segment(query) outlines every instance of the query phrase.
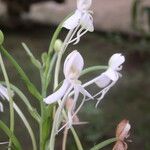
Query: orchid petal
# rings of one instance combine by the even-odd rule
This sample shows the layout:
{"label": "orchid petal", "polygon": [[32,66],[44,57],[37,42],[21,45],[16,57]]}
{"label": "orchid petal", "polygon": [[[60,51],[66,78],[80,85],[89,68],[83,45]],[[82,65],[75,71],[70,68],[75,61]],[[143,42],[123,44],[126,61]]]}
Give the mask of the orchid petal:
{"label": "orchid petal", "polygon": [[0,85],[0,95],[3,99],[7,98],[5,99],[9,100],[8,92],[7,88],[3,87],[5,86]]}
{"label": "orchid petal", "polygon": [[[108,63],[111,68],[115,70],[117,70],[119,66],[120,66],[125,62],[125,58],[124,55],[123,57],[121,53],[117,53],[113,55],[112,55],[110,59],[109,58],[109,63]],[[121,71],[121,68],[120,69]]]}
{"label": "orchid petal", "polygon": [[113,81],[117,81],[119,77],[118,72],[115,71],[110,68],[108,69],[102,74],[106,76]]}
{"label": "orchid petal", "polygon": [[78,26],[80,18],[81,18],[82,13],[80,11],[76,10],[74,14],[67,19],[63,24],[62,26],[69,30],[73,29]]}
{"label": "orchid petal", "polygon": [[64,63],[64,72],[65,78],[70,79],[76,78],[77,79],[79,77],[84,65],[84,63],[83,59],[81,55],[78,51],[74,50],[76,51],[74,51],[68,55]]}
{"label": "orchid petal", "polygon": [[91,7],[92,1],[93,0],[77,0],[77,8],[80,10],[87,10]]}
{"label": "orchid petal", "polygon": [[83,95],[89,97],[87,98],[93,99],[92,95],[87,91],[80,85],[78,85],[78,88]]}
{"label": "orchid petal", "polygon": [[111,81],[111,79],[103,73],[104,74],[102,74],[97,78],[96,82],[95,82],[98,87],[103,88],[107,86]]}
{"label": "orchid petal", "polygon": [[69,86],[69,84],[67,80],[64,80],[63,84],[58,91],[57,91],[49,96],[45,98],[44,97],[44,102],[47,104],[51,104],[57,101],[63,97],[66,91]]}
{"label": "orchid petal", "polygon": [[93,32],[94,31],[93,20],[92,16],[88,13],[84,13],[80,20],[80,23],[83,28],[91,32]]}

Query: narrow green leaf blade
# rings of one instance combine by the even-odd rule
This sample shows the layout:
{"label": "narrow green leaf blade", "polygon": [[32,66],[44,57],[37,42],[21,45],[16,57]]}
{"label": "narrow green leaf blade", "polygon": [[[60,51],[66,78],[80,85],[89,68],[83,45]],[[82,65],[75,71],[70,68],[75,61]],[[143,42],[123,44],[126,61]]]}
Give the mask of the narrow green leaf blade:
{"label": "narrow green leaf blade", "polygon": [[24,82],[26,85],[30,93],[39,100],[41,101],[42,100],[42,96],[41,95],[37,89],[29,79],[25,73],[13,57],[5,50],[3,46],[0,46],[0,49],[2,53],[6,56],[16,69]]}
{"label": "narrow green leaf blade", "polygon": [[0,121],[0,128],[6,133],[8,137],[12,139],[13,144],[15,148],[15,150],[22,150],[22,149],[21,145],[16,137],[5,124],[4,122]]}
{"label": "narrow green leaf blade", "polygon": [[41,68],[41,64],[39,60],[36,59],[28,47],[25,43],[22,43],[22,45],[28,55],[29,55],[30,59],[34,66],[38,68],[39,70]]}

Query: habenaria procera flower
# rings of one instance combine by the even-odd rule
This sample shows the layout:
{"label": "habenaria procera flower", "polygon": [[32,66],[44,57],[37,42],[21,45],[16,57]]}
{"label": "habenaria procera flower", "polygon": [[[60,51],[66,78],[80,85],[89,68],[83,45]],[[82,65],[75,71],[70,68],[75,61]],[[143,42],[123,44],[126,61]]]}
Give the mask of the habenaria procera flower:
{"label": "habenaria procera flower", "polygon": [[[6,99],[9,100],[8,92],[7,88],[2,85],[0,85],[0,96],[2,99]],[[3,106],[3,105],[0,101],[0,112],[3,112],[4,111]]]}
{"label": "habenaria procera flower", "polygon": [[98,99],[97,106],[101,100],[108,91],[117,81],[121,75],[119,72],[121,69],[122,71],[122,64],[124,63],[125,59],[126,58],[119,53],[115,53],[117,54],[112,55],[109,61],[108,65],[108,69],[98,77],[95,83],[101,88],[104,88],[97,94],[100,94],[100,97]]}
{"label": "habenaria procera flower", "polygon": [[92,0],[77,0],[77,8],[74,14],[70,17],[63,23],[63,27],[64,27],[69,30],[73,30],[73,28],[75,32],[76,31],[77,36],[73,39],[71,39],[68,43],[76,42],[73,44],[77,44],[79,41],[81,36],[85,34],[88,31],[93,32],[94,30],[93,22],[92,11],[89,10],[90,6],[91,8]]}
{"label": "habenaria procera flower", "polygon": [[126,58],[119,53],[115,53],[117,54],[113,54],[109,60],[108,65],[108,69],[100,75],[92,80],[88,82],[83,85],[85,87],[93,83],[96,83],[97,86],[103,89],[95,95],[92,97],[95,97],[100,96],[96,99],[98,100],[96,106],[97,107],[99,103],[103,98],[105,95],[109,90],[117,81],[121,75],[119,72],[121,69],[122,71],[122,64],[124,63],[125,59]]}
{"label": "habenaria procera flower", "polygon": [[84,61],[81,55],[78,51],[75,50],[69,54],[66,59],[64,63],[64,67],[63,70],[65,78],[61,87],[55,92],[49,96],[44,99],[44,102],[48,104],[53,104],[51,103],[57,102],[57,101],[62,99],[61,104],[61,106],[65,107],[64,106],[64,105],[68,97],[70,92],[73,90],[74,95],[73,100],[73,102],[72,111],[75,112],[76,103],[78,98],[79,94],[82,93],[84,97],[92,98],[92,96],[82,87],[81,83],[78,79],[80,75],[84,65]]}

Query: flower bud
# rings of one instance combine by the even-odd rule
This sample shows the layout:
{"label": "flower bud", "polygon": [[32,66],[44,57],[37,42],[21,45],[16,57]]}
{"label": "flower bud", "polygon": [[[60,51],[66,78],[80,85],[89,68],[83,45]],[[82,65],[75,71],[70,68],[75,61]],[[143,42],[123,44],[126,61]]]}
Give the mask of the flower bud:
{"label": "flower bud", "polygon": [[112,150],[127,150],[128,149],[128,145],[126,143],[121,141],[117,141]]}
{"label": "flower bud", "polygon": [[123,120],[118,124],[116,132],[116,136],[117,140],[115,146],[114,144],[113,150],[127,150],[128,148],[128,146],[126,142],[125,143],[125,138],[126,140],[129,136],[129,132],[131,127],[131,125],[130,125],[128,120],[125,119]]}
{"label": "flower bud", "polygon": [[2,31],[0,29],[0,45],[2,45],[4,41],[4,35]]}
{"label": "flower bud", "polygon": [[55,42],[54,47],[55,52],[59,52],[61,49],[63,42],[59,39],[58,38]]}
{"label": "flower bud", "polygon": [[[73,110],[74,104],[74,100],[72,98],[68,98],[65,105],[68,112],[72,113],[70,114],[74,113]],[[73,121],[73,123],[79,123],[80,122],[78,116],[76,115],[74,115],[72,119]]]}
{"label": "flower bud", "polygon": [[116,132],[116,137],[120,140],[124,141],[125,138],[128,138],[129,134],[129,131],[131,127],[131,125],[130,125],[128,120],[125,119],[123,120],[118,124]]}

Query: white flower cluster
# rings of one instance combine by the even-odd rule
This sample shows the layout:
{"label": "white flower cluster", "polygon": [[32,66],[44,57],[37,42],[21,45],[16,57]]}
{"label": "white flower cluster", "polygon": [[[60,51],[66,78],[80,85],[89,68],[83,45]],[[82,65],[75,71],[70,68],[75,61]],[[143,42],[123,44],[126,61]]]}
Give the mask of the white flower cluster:
{"label": "white flower cluster", "polygon": [[[66,59],[64,63],[63,71],[65,78],[62,85],[57,91],[45,98],[44,97],[44,102],[47,104],[51,104],[61,100],[61,107],[64,108],[66,101],[71,98],[73,99],[73,103],[71,106],[71,110],[68,111],[68,122],[64,125],[68,125],[69,129],[73,123],[72,122],[73,117],[75,116],[80,107],[76,109],[76,105],[80,92],[83,96],[83,101],[96,98],[97,102],[96,107],[105,95],[109,90],[117,81],[121,75],[119,72],[122,68],[122,64],[124,63],[125,59],[125,57],[119,53],[113,54],[109,60],[108,65],[108,69],[97,77],[91,80],[84,84],[79,80],[79,78],[83,69],[84,64],[84,60],[80,53],[76,50],[75,50],[69,54]],[[92,13],[89,9],[91,5],[92,1],[93,0],[77,0],[77,9],[74,14],[70,17],[64,22],[63,27],[64,27],[70,30],[76,30],[77,32],[77,37],[70,41],[69,42],[69,43],[73,42],[78,43],[80,39],[80,37],[88,31],[92,32],[93,31],[94,31],[93,23],[93,19],[91,15]],[[100,89],[100,91],[94,95],[89,92],[84,88],[91,85],[92,84],[96,84]]]}

